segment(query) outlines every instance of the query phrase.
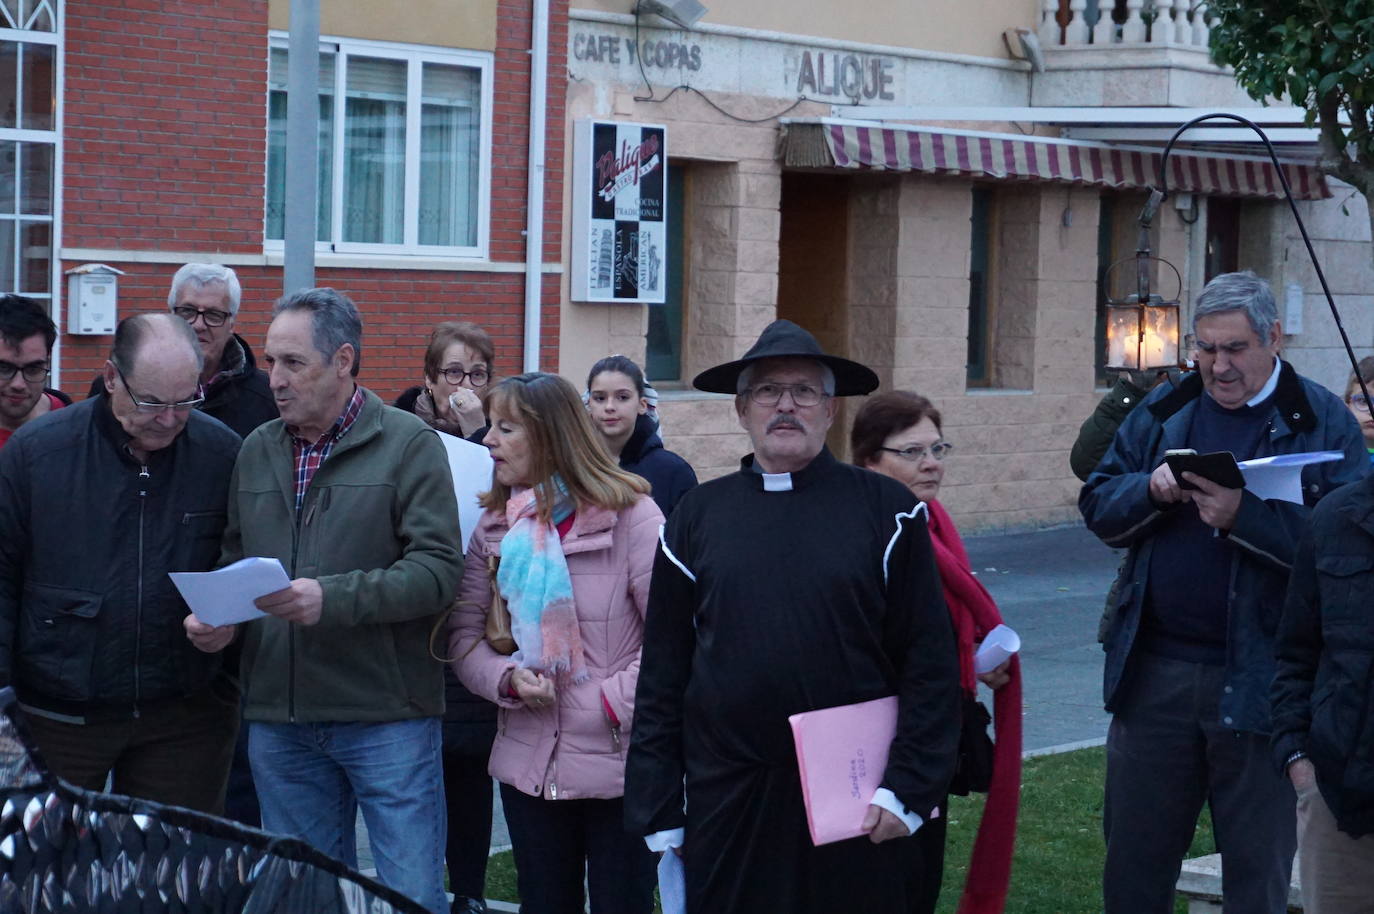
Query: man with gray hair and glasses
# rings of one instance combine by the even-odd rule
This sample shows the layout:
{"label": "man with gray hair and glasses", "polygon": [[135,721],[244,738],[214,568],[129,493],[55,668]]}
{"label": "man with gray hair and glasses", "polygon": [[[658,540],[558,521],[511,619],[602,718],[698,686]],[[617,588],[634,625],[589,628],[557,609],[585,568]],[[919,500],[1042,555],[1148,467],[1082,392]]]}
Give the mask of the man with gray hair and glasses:
{"label": "man with gray hair and glasses", "polygon": [[351,299],[332,289],[316,288],[285,296],[276,305],[264,352],[272,390],[281,416],[249,435],[234,471],[221,564],[249,556],[278,557],[293,580],[288,587],[256,601],[267,616],[240,626],[210,627],[188,616],[186,633],[202,651],[220,651],[241,634],[250,757],[266,830],[299,838],[338,859],[356,866],[354,821],[361,808],[381,881],[436,912],[446,910],[443,882],[445,820],[441,762],[442,664],[429,652],[430,634],[456,591],[463,563],[456,502],[445,448],[435,433],[416,416],[388,406],[355,382],[362,355],[362,321]]}
{"label": "man with gray hair and glasses", "polygon": [[[903,914],[913,909],[906,879],[917,849],[910,835],[938,814],[955,768],[959,735],[958,662],[949,614],[944,605],[923,508],[908,489],[890,478],[837,461],[824,444],[841,396],[865,396],[880,383],[874,371],[859,363],[824,352],[809,331],[787,320],[776,320],[741,358],[705,370],[692,381],[699,391],[735,394],[735,411],[754,448],[738,472],[691,489],[678,503],[664,528],[652,576],[625,784],[625,825],[655,849],[682,856],[688,914],[744,914],[750,912]],[[894,737],[877,785],[853,796],[867,804],[859,838],[812,846],[789,716],[896,695]]]}
{"label": "man with gray hair and glasses", "polygon": [[[1290,782],[1270,765],[1271,710],[1269,688],[1276,671],[1274,638],[1299,538],[1315,503],[1331,490],[1362,477],[1369,466],[1359,426],[1338,398],[1279,358],[1282,337],[1275,301],[1267,283],[1247,271],[1216,276],[1196,299],[1193,322],[1198,370],[1173,387],[1158,387],[1123,421],[1110,448],[1082,489],[1078,504],[1088,527],[1110,546],[1128,548],[1114,617],[1105,635],[1104,698],[1113,717],[1108,733],[1104,825],[1107,848],[1103,887],[1106,914],[1172,911],[1176,880],[1204,801],[1209,804],[1222,859],[1224,912],[1274,914],[1285,911],[1295,842],[1295,794]],[[1175,477],[1164,457],[1174,449],[1231,453],[1237,460],[1314,451],[1337,451],[1342,458],[1301,468],[1303,504],[1263,497],[1246,488],[1229,488],[1194,472]]]}
{"label": "man with gray hair and glasses", "polygon": [[214,813],[220,812],[238,721],[238,690],[216,658],[197,651],[184,639],[183,621],[189,612],[167,573],[212,570],[219,553],[231,473],[241,440],[229,428],[199,413],[201,352],[187,323],[167,314],[140,314],[121,320],[102,376],[104,393],[20,427],[0,454],[0,685],[13,686],[38,747],[58,775],[86,789],[101,790],[111,775],[114,792]]}
{"label": "man with gray hair and glasses", "polygon": [[[234,331],[242,295],[240,282],[234,270],[220,264],[193,262],[181,266],[173,276],[168,296],[168,311],[188,322],[204,357],[200,380],[205,390],[205,400],[199,409],[227,425],[242,437],[278,415],[265,372],[258,368],[251,347]],[[97,395],[102,385],[101,378],[97,378],[90,394]]]}

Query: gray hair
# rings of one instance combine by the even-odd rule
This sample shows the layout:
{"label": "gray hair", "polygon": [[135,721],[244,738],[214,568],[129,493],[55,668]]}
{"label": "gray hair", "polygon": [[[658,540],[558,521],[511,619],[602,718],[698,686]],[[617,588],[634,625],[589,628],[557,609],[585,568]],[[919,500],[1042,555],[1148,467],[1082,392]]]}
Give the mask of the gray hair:
{"label": "gray hair", "polygon": [[151,339],[167,333],[183,342],[194,359],[198,376],[204,365],[204,359],[194,331],[186,321],[161,313],[140,313],[125,318],[117,324],[110,360],[123,375],[133,374],[133,367],[143,345]]}
{"label": "gray hair", "polygon": [[1198,319],[1209,315],[1243,310],[1253,330],[1262,343],[1267,343],[1270,332],[1278,320],[1277,306],[1269,284],[1250,270],[1221,274],[1209,281],[1196,300],[1193,317],[1193,328],[1195,332]]}
{"label": "gray hair", "polygon": [[[822,390],[828,396],[834,396],[836,386],[834,372],[830,367],[822,362],[802,356],[783,356],[777,358],[811,361],[821,369],[822,375]],[[768,361],[772,358],[752,362],[743,368],[737,380],[737,395],[743,395],[752,384],[755,369],[760,361]]]}
{"label": "gray hair", "polygon": [[345,344],[352,345],[355,354],[351,373],[355,378],[360,370],[362,351],[362,320],[354,302],[346,295],[327,286],[299,291],[282,297],[274,304],[273,317],[289,311],[308,311],[312,314],[313,344],[327,361]]}
{"label": "gray hair", "polygon": [[234,270],[219,264],[194,262],[183,265],[173,276],[168,296],[168,305],[169,311],[179,305],[179,293],[184,285],[189,284],[198,289],[215,284],[222,284],[225,288],[225,305],[230,314],[237,315],[241,300],[241,284]]}

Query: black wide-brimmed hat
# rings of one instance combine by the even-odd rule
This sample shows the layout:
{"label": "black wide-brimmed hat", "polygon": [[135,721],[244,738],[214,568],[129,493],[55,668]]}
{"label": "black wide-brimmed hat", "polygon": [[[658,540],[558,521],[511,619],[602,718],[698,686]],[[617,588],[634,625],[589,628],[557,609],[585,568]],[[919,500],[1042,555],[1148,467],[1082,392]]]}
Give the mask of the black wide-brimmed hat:
{"label": "black wide-brimmed hat", "polygon": [[866,395],[879,387],[879,379],[871,369],[859,363],[825,353],[811,333],[789,320],[779,319],[770,324],[742,358],[707,369],[695,377],[692,384],[698,390],[715,393],[736,394],[739,375],[749,365],[763,359],[790,358],[812,359],[829,367],[835,373],[835,396]]}

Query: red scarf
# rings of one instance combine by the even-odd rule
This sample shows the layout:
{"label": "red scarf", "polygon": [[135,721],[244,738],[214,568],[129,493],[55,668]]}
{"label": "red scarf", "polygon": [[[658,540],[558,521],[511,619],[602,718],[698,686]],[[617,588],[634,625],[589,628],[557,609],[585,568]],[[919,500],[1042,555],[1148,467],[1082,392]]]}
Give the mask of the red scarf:
{"label": "red scarf", "polygon": [[[987,799],[973,850],[963,895],[958,910],[959,914],[999,914],[1003,911],[1009,884],[1020,788],[1022,732],[1022,689],[1018,656],[1013,655],[1009,667],[1010,681],[994,693],[995,746],[993,772]],[[973,666],[974,645],[1003,620],[992,597],[972,572],[966,551],[952,520],[937,500],[928,501],[929,527],[945,599],[954,626],[959,653],[961,685],[966,693],[975,694],[977,681]]]}

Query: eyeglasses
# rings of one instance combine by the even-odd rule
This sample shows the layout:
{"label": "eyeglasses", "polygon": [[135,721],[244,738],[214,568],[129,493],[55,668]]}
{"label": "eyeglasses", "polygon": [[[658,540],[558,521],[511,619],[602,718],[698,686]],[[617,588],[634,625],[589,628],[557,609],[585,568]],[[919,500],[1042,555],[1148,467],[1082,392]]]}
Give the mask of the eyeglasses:
{"label": "eyeglasses", "polygon": [[928,447],[917,445],[901,449],[897,449],[883,446],[879,450],[895,454],[902,459],[913,463],[920,461],[928,454],[938,461],[943,461],[948,454],[953,450],[954,445],[947,442],[938,442]]}
{"label": "eyeglasses", "polygon": [[[1356,410],[1362,412],[1370,413],[1370,401],[1362,394],[1356,393],[1347,397],[1347,403]],[[0,377],[5,377],[1,372]]]}
{"label": "eyeglasses", "polygon": [[121,370],[116,365],[116,372],[138,412],[145,414],[155,414],[170,410],[177,413],[188,412],[202,405],[205,400],[203,387],[198,384],[196,396],[190,399],[173,403],[149,402],[140,400],[133,392]]}
{"label": "eyeglasses", "polygon": [[478,388],[483,387],[488,383],[490,376],[488,369],[479,367],[466,372],[461,368],[444,368],[439,371],[447,382],[455,386],[460,385],[464,379],[470,379],[473,386]]}
{"label": "eyeglasses", "polygon": [[764,383],[747,389],[746,393],[752,402],[765,407],[771,407],[779,404],[784,393],[790,393],[794,405],[798,407],[809,407],[818,405],[821,401],[830,395],[818,388],[809,384],[794,384]]}
{"label": "eyeglasses", "polygon": [[194,324],[198,317],[202,319],[207,327],[214,328],[222,326],[233,316],[229,312],[215,309],[200,309],[187,305],[181,305],[173,308],[172,313],[181,318],[190,324]]}
{"label": "eyeglasses", "polygon": [[36,383],[45,379],[50,374],[50,364],[46,361],[39,361],[20,366],[0,360],[0,381],[10,381],[17,373],[21,373],[25,381],[32,383]]}

